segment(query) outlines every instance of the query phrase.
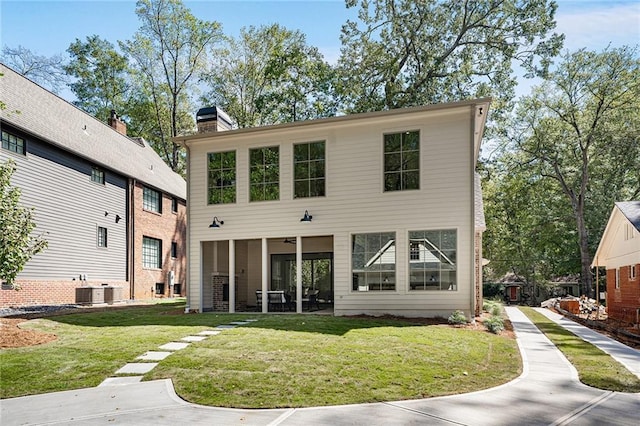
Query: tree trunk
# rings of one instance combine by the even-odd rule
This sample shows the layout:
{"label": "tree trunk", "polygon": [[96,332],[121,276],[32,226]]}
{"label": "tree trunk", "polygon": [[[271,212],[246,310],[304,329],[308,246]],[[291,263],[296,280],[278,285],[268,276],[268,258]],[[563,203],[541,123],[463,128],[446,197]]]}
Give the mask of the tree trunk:
{"label": "tree trunk", "polygon": [[577,207],[575,212],[579,237],[579,244],[581,260],[581,293],[589,297],[593,297],[593,278],[591,272],[591,257],[589,252],[588,239],[588,235],[584,218],[584,207],[583,203],[579,203],[576,207]]}

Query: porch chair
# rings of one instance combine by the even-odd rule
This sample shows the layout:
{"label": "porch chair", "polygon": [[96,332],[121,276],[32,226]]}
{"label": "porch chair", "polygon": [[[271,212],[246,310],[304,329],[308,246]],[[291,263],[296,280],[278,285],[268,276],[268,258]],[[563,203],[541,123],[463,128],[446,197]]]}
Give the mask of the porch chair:
{"label": "porch chair", "polygon": [[257,312],[261,312],[262,310],[262,291],[260,290],[256,290],[256,310]]}
{"label": "porch chair", "polygon": [[274,310],[284,311],[285,302],[283,293],[279,292],[268,292],[268,297],[269,311]]}

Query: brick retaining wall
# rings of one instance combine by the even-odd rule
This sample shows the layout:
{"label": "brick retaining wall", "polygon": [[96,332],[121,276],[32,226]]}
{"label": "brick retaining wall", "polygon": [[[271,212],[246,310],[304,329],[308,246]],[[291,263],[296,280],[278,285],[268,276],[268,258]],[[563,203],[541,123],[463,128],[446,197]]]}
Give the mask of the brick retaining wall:
{"label": "brick retaining wall", "polygon": [[20,286],[20,290],[15,290],[6,285],[2,285],[0,292],[0,308],[45,305],[76,304],[76,288],[84,286],[99,286],[106,284],[123,288],[122,292],[122,296],[125,300],[130,298],[130,292],[129,283],[125,281],[103,281],[95,282],[89,281],[85,282],[79,281],[49,281],[19,280],[15,282]]}

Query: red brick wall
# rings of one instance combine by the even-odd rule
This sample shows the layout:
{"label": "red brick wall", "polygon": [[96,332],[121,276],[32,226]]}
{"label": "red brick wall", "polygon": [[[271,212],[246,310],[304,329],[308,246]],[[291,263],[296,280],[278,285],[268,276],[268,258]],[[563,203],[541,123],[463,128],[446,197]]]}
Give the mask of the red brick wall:
{"label": "red brick wall", "polygon": [[16,283],[20,286],[20,290],[14,290],[4,284],[0,292],[0,307],[15,307],[41,305],[75,304],[76,298],[75,289],[84,285],[91,286],[100,286],[105,283],[114,286],[123,287],[122,293],[123,299],[129,299],[129,284],[125,281],[104,281],[94,282],[88,281],[85,283],[79,280],[73,281],[49,281],[17,280]]}
{"label": "red brick wall", "polygon": [[[185,295],[186,289],[185,281],[186,275],[186,205],[183,200],[178,200],[178,209],[177,213],[172,212],[172,197],[166,194],[162,194],[162,214],[143,210],[143,184],[137,183],[134,188],[133,214],[134,218],[134,248],[133,263],[134,299],[140,300],[156,297],[168,297],[174,295],[169,287],[169,271],[173,270],[175,274],[174,283],[181,283],[181,295]],[[159,239],[162,241],[162,269],[149,269],[143,267],[142,258],[142,246],[143,236]],[[155,283],[164,283],[164,293],[160,295],[155,295]],[[174,240],[177,244],[177,255],[175,259],[171,258],[171,244]]]}
{"label": "red brick wall", "polygon": [[640,264],[635,264],[636,276],[634,280],[630,280],[629,273],[629,266],[623,266],[619,268],[620,272],[619,274],[620,278],[619,288],[617,290],[615,284],[616,269],[607,269],[607,313],[610,318],[629,323],[635,323],[637,310],[640,309]]}

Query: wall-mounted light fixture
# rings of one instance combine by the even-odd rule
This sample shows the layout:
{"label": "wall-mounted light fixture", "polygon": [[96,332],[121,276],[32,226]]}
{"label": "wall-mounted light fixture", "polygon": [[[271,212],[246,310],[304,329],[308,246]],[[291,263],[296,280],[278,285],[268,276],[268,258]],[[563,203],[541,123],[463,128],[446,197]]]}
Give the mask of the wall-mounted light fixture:
{"label": "wall-mounted light fixture", "polygon": [[115,223],[119,223],[119,222],[122,218],[117,214],[116,213],[115,219]]}
{"label": "wall-mounted light fixture", "polygon": [[213,221],[209,226],[211,228],[220,228],[224,223],[225,222],[217,219],[219,218],[215,217],[214,216]]}
{"label": "wall-mounted light fixture", "polygon": [[308,210],[305,210],[304,215],[300,220],[302,222],[308,223],[312,221],[313,216],[308,213]]}

